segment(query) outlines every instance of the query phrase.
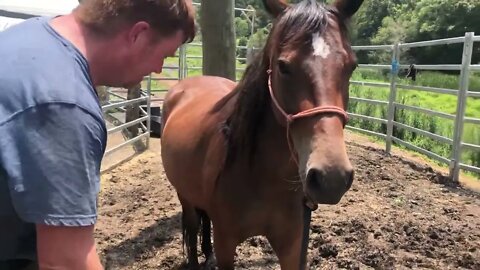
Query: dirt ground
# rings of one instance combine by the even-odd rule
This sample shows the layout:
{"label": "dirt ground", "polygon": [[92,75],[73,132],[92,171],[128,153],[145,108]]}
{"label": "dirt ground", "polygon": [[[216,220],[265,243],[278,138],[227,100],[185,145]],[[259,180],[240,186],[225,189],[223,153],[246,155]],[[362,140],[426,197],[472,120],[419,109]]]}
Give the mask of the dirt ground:
{"label": "dirt ground", "polygon": [[[360,138],[350,133],[347,137],[349,154],[356,171],[356,176],[353,186],[337,206],[321,206],[313,213],[308,258],[312,269],[480,269],[480,194],[461,187],[445,184],[445,176],[417,160],[408,160],[401,155],[386,156],[382,150],[367,143],[359,143]],[[99,220],[96,231],[97,243],[106,269],[180,269],[185,259],[181,243],[180,206],[174,190],[165,177],[159,155],[159,139],[153,141],[150,150],[103,174],[102,179],[102,189],[99,202]],[[237,248],[236,269],[279,269],[278,260],[264,237],[253,237]]]}

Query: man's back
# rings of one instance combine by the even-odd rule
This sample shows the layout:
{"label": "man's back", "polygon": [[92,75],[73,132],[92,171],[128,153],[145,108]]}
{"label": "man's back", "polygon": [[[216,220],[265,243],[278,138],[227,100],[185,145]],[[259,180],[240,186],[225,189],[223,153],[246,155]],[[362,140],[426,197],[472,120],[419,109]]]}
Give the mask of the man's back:
{"label": "man's back", "polygon": [[106,131],[102,116],[102,111],[89,75],[89,68],[86,60],[74,46],[55,32],[48,24],[48,18],[34,18],[0,32],[0,117],[0,227],[0,261],[16,259],[36,259],[35,240],[35,224],[70,226],[90,226],[96,221],[96,197],[99,187],[99,175],[100,163],[106,144]]}

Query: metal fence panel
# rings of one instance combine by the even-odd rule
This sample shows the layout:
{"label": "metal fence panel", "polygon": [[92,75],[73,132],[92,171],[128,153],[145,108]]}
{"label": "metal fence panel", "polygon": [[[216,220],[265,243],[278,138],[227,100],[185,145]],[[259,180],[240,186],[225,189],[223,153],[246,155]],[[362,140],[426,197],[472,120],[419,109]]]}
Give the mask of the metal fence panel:
{"label": "metal fence panel", "polygon": [[440,117],[451,120],[453,120],[455,119],[455,115],[453,115],[445,113],[427,109],[422,108],[413,106],[396,103],[394,104],[396,108],[401,109],[413,111],[415,111],[430,115]]}
{"label": "metal fence panel", "polygon": [[450,160],[437,154],[424,149],[416,146],[412,144],[402,140],[395,137],[392,137],[393,141],[397,143],[398,144],[410,149],[423,154],[429,157],[445,164],[449,164]]}
{"label": "metal fence panel", "polygon": [[[460,37],[400,44],[367,46],[353,46],[355,51],[366,50],[383,50],[392,52],[392,65],[370,64],[360,64],[359,68],[388,70],[392,73],[390,83],[382,83],[358,81],[350,81],[352,85],[383,87],[390,87],[389,102],[358,97],[351,97],[350,101],[363,102],[375,105],[388,105],[387,125],[387,135],[347,125],[348,129],[380,137],[386,139],[386,151],[390,153],[392,141],[403,146],[426,155],[431,158],[451,166],[450,175],[454,181],[458,181],[459,169],[480,173],[480,168],[460,163],[462,149],[480,152],[480,146],[462,142],[464,123],[480,125],[480,119],[465,116],[466,104],[467,97],[480,98],[480,92],[468,91],[469,76],[471,71],[480,70],[480,64],[471,65],[473,43],[480,40],[480,36],[476,36],[471,32],[467,32],[464,37]],[[409,65],[400,65],[400,49],[451,44],[463,43],[464,47],[461,65],[414,65],[417,70],[461,70],[459,89],[453,89],[397,84],[398,68],[409,68]],[[398,89],[416,91],[423,91],[441,94],[453,95],[457,97],[457,111],[455,115],[398,103],[396,99]],[[448,138],[394,121],[396,109],[414,111],[454,121],[455,128],[453,139]],[[453,152],[451,157],[447,158],[414,145],[393,136],[393,127],[403,128],[428,137],[437,141],[453,146]],[[381,119],[367,115],[349,114],[355,117],[364,120],[383,123]]]}

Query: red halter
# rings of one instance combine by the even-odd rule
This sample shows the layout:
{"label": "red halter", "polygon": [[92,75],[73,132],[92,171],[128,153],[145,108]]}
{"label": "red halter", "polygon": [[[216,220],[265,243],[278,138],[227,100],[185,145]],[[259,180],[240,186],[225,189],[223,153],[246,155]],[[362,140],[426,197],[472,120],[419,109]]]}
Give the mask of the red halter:
{"label": "red halter", "polygon": [[345,126],[349,119],[348,115],[345,110],[339,107],[331,105],[324,106],[320,106],[300,112],[296,114],[287,114],[282,108],[275,97],[272,89],[271,82],[271,77],[272,69],[267,70],[268,75],[268,86],[271,98],[276,107],[283,116],[285,117],[287,125],[287,139],[290,152],[293,157],[296,164],[299,165],[298,157],[294,154],[294,150],[291,142],[290,135],[290,125],[297,119],[309,117],[319,114],[329,113],[333,113],[338,115],[342,118],[344,126]]}

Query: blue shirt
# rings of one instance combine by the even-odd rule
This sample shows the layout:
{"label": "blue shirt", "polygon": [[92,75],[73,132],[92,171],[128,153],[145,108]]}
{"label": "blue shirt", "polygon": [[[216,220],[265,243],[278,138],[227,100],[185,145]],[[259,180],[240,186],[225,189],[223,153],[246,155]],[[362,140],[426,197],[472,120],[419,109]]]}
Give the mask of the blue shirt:
{"label": "blue shirt", "polygon": [[57,226],[86,226],[94,224],[96,220],[97,197],[99,190],[100,165],[105,150],[107,133],[100,103],[90,77],[88,63],[79,51],[68,41],[63,38],[48,24],[49,18],[33,18],[19,24],[15,25],[0,33],[0,261],[11,259],[36,259],[35,224],[43,224]]}

